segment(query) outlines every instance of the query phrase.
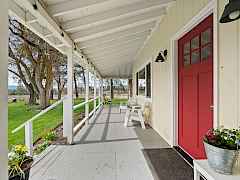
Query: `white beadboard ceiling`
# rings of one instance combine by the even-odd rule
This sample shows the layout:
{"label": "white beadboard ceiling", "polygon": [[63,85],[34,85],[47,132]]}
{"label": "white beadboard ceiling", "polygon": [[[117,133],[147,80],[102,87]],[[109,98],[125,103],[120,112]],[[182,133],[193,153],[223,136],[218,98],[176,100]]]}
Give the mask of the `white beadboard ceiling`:
{"label": "white beadboard ceiling", "polygon": [[[63,52],[74,43],[78,49],[80,56],[86,58],[87,62],[92,64],[102,77],[126,78],[131,77],[132,71],[132,66],[137,54],[145,44],[154,29],[160,22],[163,16],[167,13],[167,9],[174,0],[37,0],[10,0],[10,15],[15,16],[25,25],[58,49]],[[37,9],[32,8],[35,3],[37,5]],[[61,35],[63,31],[64,36]]]}

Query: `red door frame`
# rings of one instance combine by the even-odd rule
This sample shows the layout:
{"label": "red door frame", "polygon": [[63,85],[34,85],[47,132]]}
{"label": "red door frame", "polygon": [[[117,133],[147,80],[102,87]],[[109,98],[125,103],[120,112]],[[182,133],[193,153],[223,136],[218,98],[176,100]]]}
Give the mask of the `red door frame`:
{"label": "red door frame", "polygon": [[[182,130],[183,116],[183,104],[181,104],[183,101],[182,96],[183,98],[183,94],[182,86],[183,80],[181,79],[182,75],[183,71],[184,72],[184,76],[191,76],[192,72],[196,71],[197,72],[199,71],[199,67],[205,71],[211,72],[211,75],[210,80],[212,85],[211,90],[212,95],[211,104],[213,104],[213,15],[211,15],[208,17],[191,30],[182,37],[178,42],[178,68],[178,83],[178,135],[178,145],[186,152],[191,156],[194,158],[203,158],[206,156],[202,154],[203,153],[199,154],[189,153],[184,146],[182,141],[181,143],[181,137],[183,137],[183,134],[180,134],[184,131]],[[212,52],[211,56],[204,60],[199,63],[193,64],[192,64],[189,69],[188,67],[183,68],[183,44],[190,41],[190,40],[203,32],[209,28],[211,28],[211,34]],[[213,111],[212,114],[211,123],[211,127],[209,128],[213,127]],[[199,119],[196,125],[197,126],[199,132]],[[201,43],[199,42],[200,46],[199,52],[200,51],[201,53],[201,47],[202,47],[206,46],[201,46]],[[194,112],[199,114],[199,109],[198,112]],[[201,38],[199,38],[199,41],[200,41]],[[203,130],[206,131],[206,129]],[[190,60],[191,62],[191,57]]]}

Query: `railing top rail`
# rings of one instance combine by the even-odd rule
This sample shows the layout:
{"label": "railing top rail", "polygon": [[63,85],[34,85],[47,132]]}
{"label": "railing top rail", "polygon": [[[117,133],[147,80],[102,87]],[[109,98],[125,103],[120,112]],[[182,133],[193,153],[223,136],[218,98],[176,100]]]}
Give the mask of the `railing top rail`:
{"label": "railing top rail", "polygon": [[85,104],[89,103],[89,101],[85,101],[81,103],[74,106],[73,109],[75,110],[80,107],[84,106]]}
{"label": "railing top rail", "polygon": [[99,98],[101,98],[99,96],[97,97],[94,99],[95,98],[90,99],[87,101],[85,101],[74,106],[73,109],[75,110],[80,107],[84,106],[86,104],[98,99]]}
{"label": "railing top rail", "polygon": [[43,115],[57,106],[63,102],[66,97],[63,97],[63,98],[53,104],[47,108],[43,110],[39,113],[37,114],[27,121],[23,123],[12,131],[12,133],[15,133],[24,127],[27,123],[32,122],[39,117]]}
{"label": "railing top rail", "polygon": [[[24,127],[27,123],[32,122],[39,117],[45,114],[49,111],[51,110],[63,102],[66,97],[63,97],[62,99],[56,102],[47,108],[43,110],[39,113],[37,114],[27,121],[23,123],[12,131],[12,133],[15,133],[21,129],[24,128]],[[87,101],[85,101],[79,104],[74,106],[73,109],[75,110],[80,107],[85,105],[86,104],[91,102],[101,97],[99,97],[98,95],[98,97],[91,99]]]}

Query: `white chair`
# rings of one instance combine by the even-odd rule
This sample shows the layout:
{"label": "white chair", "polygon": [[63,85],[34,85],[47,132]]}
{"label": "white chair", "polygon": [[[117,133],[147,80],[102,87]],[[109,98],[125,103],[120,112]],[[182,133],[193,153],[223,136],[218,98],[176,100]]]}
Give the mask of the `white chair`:
{"label": "white chair", "polygon": [[144,129],[146,129],[143,116],[143,111],[141,106],[133,106],[129,108],[128,108],[126,112],[124,125],[125,125],[126,128],[127,126],[129,121],[133,122],[132,121],[134,120],[137,121],[141,123],[141,127]]}
{"label": "white chair", "polygon": [[120,114],[122,110],[127,110],[128,109],[127,104],[128,103],[122,103],[121,101],[119,108],[119,112]]}
{"label": "white chair", "polygon": [[133,98],[129,98],[128,102],[126,103],[124,103],[120,102],[119,111],[120,114],[122,110],[127,110],[128,109],[128,105],[133,105],[137,104],[137,101]]}

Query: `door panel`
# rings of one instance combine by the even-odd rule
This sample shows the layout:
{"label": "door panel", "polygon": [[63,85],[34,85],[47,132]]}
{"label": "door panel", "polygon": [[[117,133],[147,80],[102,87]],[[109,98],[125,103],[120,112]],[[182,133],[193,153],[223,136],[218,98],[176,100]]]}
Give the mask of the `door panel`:
{"label": "door panel", "polygon": [[197,77],[195,76],[185,76],[187,77],[183,77],[183,88],[184,90],[182,95],[184,104],[183,105],[183,120],[182,122],[183,126],[182,128],[183,134],[182,136],[183,140],[188,139],[188,143],[183,143],[184,148],[191,154],[194,152],[192,150],[196,148],[195,145],[195,143],[196,137],[194,137],[192,131],[188,131],[191,129],[197,129],[197,125],[196,121],[193,120],[197,118],[197,109],[198,111],[197,105],[197,101],[193,101],[197,95]]}
{"label": "door panel", "polygon": [[213,94],[213,85],[212,72],[207,72],[205,73],[200,73],[199,76],[199,121],[198,134],[199,139],[198,140],[197,152],[198,151],[201,153],[197,156],[201,157],[205,157],[205,153],[202,151],[200,150],[204,148],[203,143],[202,144],[204,134],[209,130],[209,128],[213,127],[213,111],[212,106],[213,98],[212,100]]}
{"label": "door panel", "polygon": [[213,50],[212,52],[213,40],[212,36],[213,28],[213,16],[211,15],[180,39],[178,43],[179,53],[178,57],[179,61],[179,115],[178,120],[179,146],[194,158],[198,159],[205,158],[205,155],[203,145],[203,136],[209,129],[213,127],[213,112],[211,108],[213,101],[213,62],[212,64],[213,56]]}

